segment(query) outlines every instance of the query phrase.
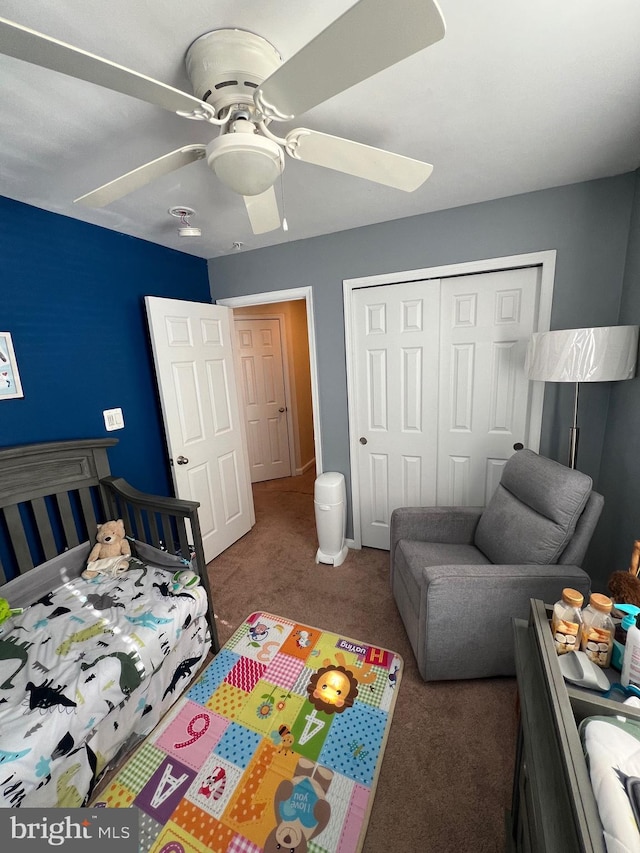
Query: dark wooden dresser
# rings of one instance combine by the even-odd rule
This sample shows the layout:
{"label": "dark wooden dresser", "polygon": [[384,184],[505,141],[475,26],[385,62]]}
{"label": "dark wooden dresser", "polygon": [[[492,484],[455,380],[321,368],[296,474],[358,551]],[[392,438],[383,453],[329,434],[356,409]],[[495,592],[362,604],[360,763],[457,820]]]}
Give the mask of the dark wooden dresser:
{"label": "dark wooden dresser", "polygon": [[[520,719],[511,811],[507,815],[507,851],[524,851],[534,853],[607,853],[601,824],[578,731],[578,724],[588,716],[615,716],[621,713],[621,703],[566,683],[561,674],[549,626],[550,612],[543,602],[532,599],[529,621],[514,620],[516,661]],[[640,720],[640,709],[626,706],[623,713],[626,717]],[[614,671],[607,671],[614,681],[620,676]]]}

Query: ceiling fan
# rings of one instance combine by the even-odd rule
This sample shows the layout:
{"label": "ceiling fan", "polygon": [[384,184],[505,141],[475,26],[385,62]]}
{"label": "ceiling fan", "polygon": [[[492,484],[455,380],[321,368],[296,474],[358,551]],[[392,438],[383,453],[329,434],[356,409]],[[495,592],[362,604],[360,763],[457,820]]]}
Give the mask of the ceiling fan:
{"label": "ceiling fan", "polygon": [[285,153],[292,158],[410,192],[422,185],[434,169],[430,164],[370,146],[301,127],[279,136],[271,130],[274,122],[291,122],[296,116],[444,38],[445,23],[436,0],[359,0],[286,62],[266,39],[246,30],[221,28],[200,36],[188,47],[185,62],[195,95],[191,95],[130,69],[0,17],[0,53],[126,94],[191,119],[200,120],[219,126],[219,133],[210,143],[185,145],[135,169],[74,200],[93,208],[102,207],[189,163],[205,158],[210,168],[224,184],[243,197],[253,232],[258,235],[281,227],[274,186],[285,166]]}

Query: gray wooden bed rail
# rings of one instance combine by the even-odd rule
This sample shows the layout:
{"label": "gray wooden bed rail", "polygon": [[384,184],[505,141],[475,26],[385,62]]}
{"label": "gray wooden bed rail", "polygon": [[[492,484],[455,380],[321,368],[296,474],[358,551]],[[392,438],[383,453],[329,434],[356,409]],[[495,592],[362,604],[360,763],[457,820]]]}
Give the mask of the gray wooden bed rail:
{"label": "gray wooden bed rail", "polygon": [[207,574],[196,502],[148,494],[135,490],[123,478],[111,476],[107,450],[118,442],[114,437],[51,442],[0,448],[0,584],[27,573],[42,563],[87,540],[94,541],[97,524],[112,518],[123,518],[127,535],[153,546],[193,561],[209,600],[208,618],[214,654],[219,650],[210,586]]}

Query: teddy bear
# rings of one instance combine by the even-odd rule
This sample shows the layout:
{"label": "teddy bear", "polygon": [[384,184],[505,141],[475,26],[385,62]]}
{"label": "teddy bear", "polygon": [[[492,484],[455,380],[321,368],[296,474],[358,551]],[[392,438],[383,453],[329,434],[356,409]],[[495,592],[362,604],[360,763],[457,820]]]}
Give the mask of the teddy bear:
{"label": "teddy bear", "polygon": [[86,568],[81,577],[91,579],[100,574],[104,574],[113,577],[121,574],[128,569],[131,552],[130,544],[126,537],[123,519],[116,519],[97,525],[96,542],[89,555]]}
{"label": "teddy bear", "polygon": [[267,838],[264,845],[264,853],[273,853],[282,849],[304,853],[308,850],[308,842],[325,829],[331,814],[331,807],[326,796],[334,774],[331,770],[300,756],[292,780],[285,779],[279,785],[274,796],[274,807],[277,824]]}
{"label": "teddy bear", "polygon": [[613,572],[608,581],[608,589],[615,603],[624,603],[634,605],[640,607],[640,579],[638,576],[640,569],[640,540],[634,540],[633,547],[629,567],[627,571],[619,571]]}

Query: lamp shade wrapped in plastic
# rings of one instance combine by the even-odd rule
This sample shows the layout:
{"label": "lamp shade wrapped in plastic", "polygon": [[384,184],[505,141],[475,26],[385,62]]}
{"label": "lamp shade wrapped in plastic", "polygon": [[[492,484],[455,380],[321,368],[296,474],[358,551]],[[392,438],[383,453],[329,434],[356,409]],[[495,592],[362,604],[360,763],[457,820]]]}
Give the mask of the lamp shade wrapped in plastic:
{"label": "lamp shade wrapped in plastic", "polygon": [[592,382],[626,380],[634,377],[638,346],[638,326],[611,326],[562,330],[534,333],[530,339],[525,362],[525,370],[529,379],[556,382]]}

